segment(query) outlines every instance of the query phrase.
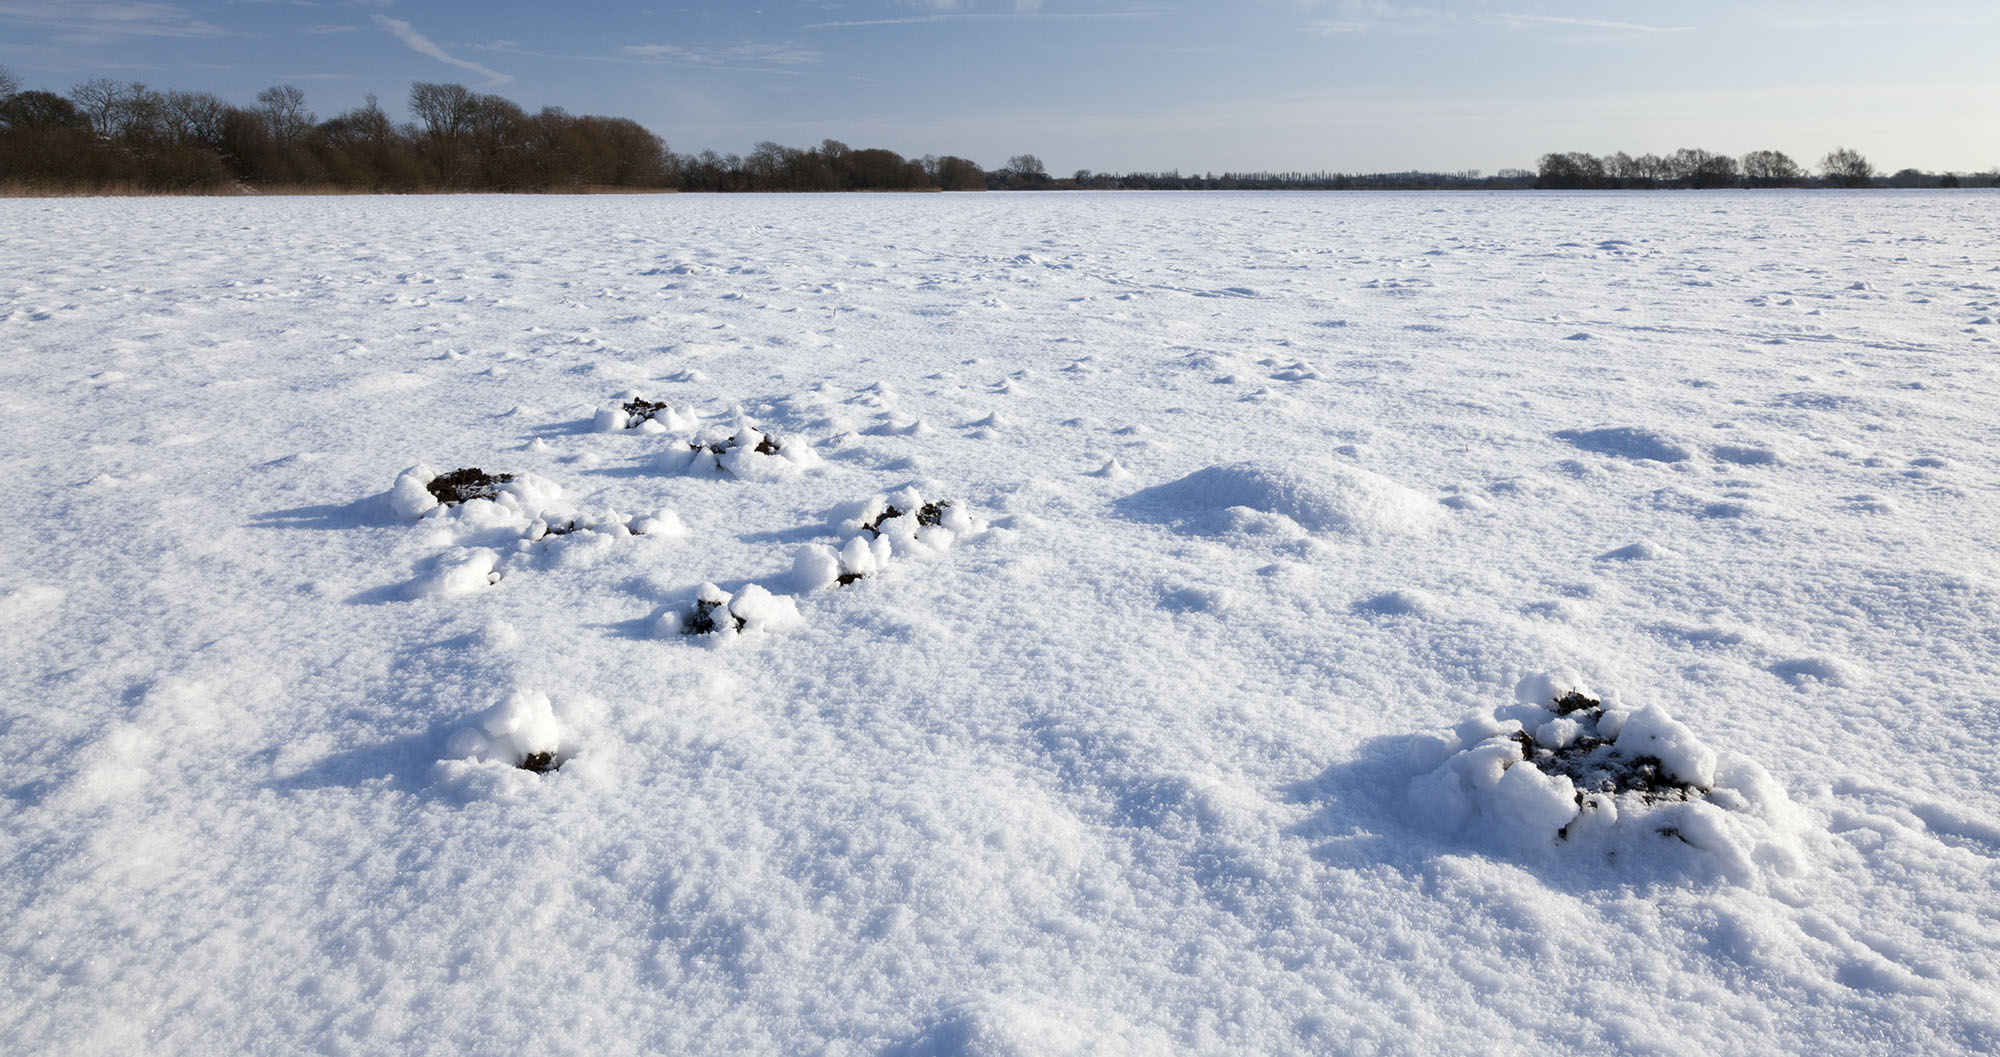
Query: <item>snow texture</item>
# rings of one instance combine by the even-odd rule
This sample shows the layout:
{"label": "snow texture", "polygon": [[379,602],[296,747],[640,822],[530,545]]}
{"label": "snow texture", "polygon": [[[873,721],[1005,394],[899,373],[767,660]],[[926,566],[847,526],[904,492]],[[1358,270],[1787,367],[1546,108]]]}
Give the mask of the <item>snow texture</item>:
{"label": "snow texture", "polygon": [[0,498],[19,515],[0,586],[0,1048],[11,1054],[818,1054],[847,1057],[1097,1054],[1971,1054],[2000,1046],[2000,359],[2000,191],[1633,194],[1323,194],[0,199]]}

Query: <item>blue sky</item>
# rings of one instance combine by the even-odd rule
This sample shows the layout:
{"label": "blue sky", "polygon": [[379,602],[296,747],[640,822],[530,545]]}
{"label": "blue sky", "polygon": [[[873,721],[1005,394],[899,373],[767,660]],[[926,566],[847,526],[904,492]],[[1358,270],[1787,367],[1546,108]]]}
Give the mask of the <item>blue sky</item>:
{"label": "blue sky", "polygon": [[1109,0],[775,0],[764,4],[640,5],[589,0],[495,0],[474,4],[400,0],[244,0],[184,4],[119,0],[0,0],[0,58],[27,86],[62,91],[92,76],[211,91],[244,105],[268,84],[297,83],[323,118],[375,94],[400,118],[411,81],[457,81],[522,103],[635,118],[680,149],[743,152],[760,139],[807,146],[827,137],[912,155],[956,153],[993,168],[1020,151],[1037,153],[1052,170],[1362,170],[1528,167],[1546,150],[1662,152],[1689,145],[1735,154],[1771,147],[1808,163],[1838,144],[1857,147],[1880,166],[1972,171],[2000,167],[2000,4],[1992,0],[1783,0],[1767,3],[1534,0],[1242,0],[1234,3]]}

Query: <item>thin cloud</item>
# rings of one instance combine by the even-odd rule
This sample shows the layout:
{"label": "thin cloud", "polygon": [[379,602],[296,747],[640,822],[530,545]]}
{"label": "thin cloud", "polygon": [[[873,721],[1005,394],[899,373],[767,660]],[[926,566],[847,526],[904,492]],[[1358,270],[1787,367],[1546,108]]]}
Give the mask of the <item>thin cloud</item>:
{"label": "thin cloud", "polygon": [[134,37],[174,38],[202,38],[232,36],[232,31],[196,18],[186,9],[169,4],[149,2],[100,2],[96,0],[67,0],[63,2],[0,2],[0,21],[20,22],[51,27],[76,42],[91,42]]}
{"label": "thin cloud", "polygon": [[707,49],[668,44],[627,45],[614,54],[543,52],[522,47],[518,42],[501,40],[471,47],[483,52],[552,60],[604,64],[689,67],[722,72],[745,72],[798,77],[800,67],[824,60],[823,53],[795,44],[748,43],[719,48]]}
{"label": "thin cloud", "polygon": [[1681,26],[1662,26],[1620,21],[1584,18],[1505,13],[1496,17],[1498,22],[1510,28],[1523,29],[1545,26],[1653,34],[1661,34],[1685,32],[1693,27]]}
{"label": "thin cloud", "polygon": [[618,52],[624,56],[670,60],[691,65],[726,67],[742,64],[766,64],[778,66],[797,66],[814,64],[824,60],[824,53],[798,44],[752,42],[712,49],[691,48],[672,44],[648,44],[623,46]]}
{"label": "thin cloud", "polygon": [[407,21],[390,18],[378,14],[370,16],[374,23],[394,36],[413,50],[444,63],[479,74],[487,78],[489,86],[505,84],[515,79],[510,75],[501,73],[483,65],[454,57],[410,25]]}
{"label": "thin cloud", "polygon": [[1450,12],[1424,7],[1391,3],[1384,0],[1345,0],[1336,6],[1337,17],[1316,20],[1308,24],[1309,31],[1322,36],[1368,33],[1378,30],[1401,33],[1421,33],[1438,31],[1458,24],[1458,17]]}
{"label": "thin cloud", "polygon": [[311,35],[332,35],[358,31],[361,27],[354,25],[317,25],[306,27],[305,32]]}
{"label": "thin cloud", "polygon": [[1148,18],[1159,14],[1163,8],[1132,8],[1118,11],[1096,12],[1042,12],[1038,0],[1016,0],[1015,10],[1003,12],[952,11],[940,13],[881,18],[829,21],[805,24],[802,28],[807,30],[967,22],[984,22],[1010,20],[1064,21]]}

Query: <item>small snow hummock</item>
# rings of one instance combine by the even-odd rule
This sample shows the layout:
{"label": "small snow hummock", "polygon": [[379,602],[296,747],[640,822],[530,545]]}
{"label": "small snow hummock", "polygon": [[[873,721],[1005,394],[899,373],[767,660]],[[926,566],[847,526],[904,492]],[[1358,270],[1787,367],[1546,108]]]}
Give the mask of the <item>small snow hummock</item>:
{"label": "small snow hummock", "polygon": [[691,404],[676,408],[662,402],[648,400],[634,393],[626,393],[615,399],[611,405],[601,408],[595,414],[592,427],[598,432],[606,433],[633,430],[648,433],[687,432],[699,429],[699,418]]}
{"label": "small snow hummock", "polygon": [[674,510],[666,508],[662,508],[649,515],[643,515],[634,519],[630,524],[630,530],[634,535],[656,536],[666,538],[683,538],[690,532]]}
{"label": "small snow hummock", "polygon": [[1803,865],[1794,810],[1784,792],[1757,763],[1734,753],[1718,753],[1658,704],[1633,709],[1592,697],[1573,671],[1531,675],[1516,687],[1517,704],[1465,718],[1449,733],[1416,735],[1409,744],[1410,800],[1420,818],[1438,830],[1487,832],[1516,847],[1588,846],[1611,852],[1649,840],[1675,839],[1707,855],[1724,875],[1740,883],[1752,883],[1766,871],[1796,874]]}
{"label": "small snow hummock", "polygon": [[767,432],[740,419],[735,427],[725,432],[713,431],[698,435],[685,444],[662,453],[657,460],[658,467],[669,472],[685,473],[703,470],[745,478],[769,477],[773,471],[782,472],[818,466],[821,460],[811,446],[802,440]]}
{"label": "small snow hummock", "polygon": [[1241,509],[1284,517],[1308,533],[1345,535],[1365,539],[1423,532],[1441,519],[1440,506],[1432,499],[1394,480],[1350,465],[1322,460],[1302,460],[1294,462],[1242,462],[1208,467],[1172,482],[1144,489],[1119,501],[1119,507],[1143,519],[1173,522],[1194,533],[1223,534],[1239,523]]}
{"label": "small snow hummock", "polygon": [[808,593],[840,583],[848,583],[846,566],[839,554],[825,544],[807,544],[795,553],[792,575],[792,587],[800,593]]}
{"label": "small snow hummock", "polygon": [[481,713],[471,726],[453,733],[446,747],[446,759],[496,762],[539,773],[555,770],[564,762],[560,731],[548,695],[535,691],[517,690],[506,699]]}
{"label": "small snow hummock", "polygon": [[496,567],[500,558],[499,553],[487,547],[455,548],[438,556],[429,572],[410,583],[407,588],[407,597],[415,599],[471,594],[500,582],[504,575]]}
{"label": "small snow hummock", "polygon": [[794,601],[790,596],[777,595],[756,584],[747,585],[733,595],[714,584],[705,582],[697,590],[692,605],[684,610],[670,610],[661,617],[655,631],[660,637],[697,636],[726,640],[745,634],[779,630],[798,624],[801,619]]}

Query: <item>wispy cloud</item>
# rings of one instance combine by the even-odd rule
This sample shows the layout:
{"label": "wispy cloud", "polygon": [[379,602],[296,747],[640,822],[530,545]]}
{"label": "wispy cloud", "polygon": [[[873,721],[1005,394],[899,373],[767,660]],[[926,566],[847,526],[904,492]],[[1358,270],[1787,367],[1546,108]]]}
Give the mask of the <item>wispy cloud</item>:
{"label": "wispy cloud", "polygon": [[928,13],[865,19],[834,20],[806,24],[802,28],[807,30],[931,24],[958,22],[985,22],[1009,20],[1067,21],[1146,18],[1161,14],[1166,8],[1136,7],[1112,11],[1082,12],[1049,12],[1041,10],[1040,0],[1015,0],[1010,11],[982,11],[958,10],[958,5],[950,3],[923,4],[918,6],[936,9]]}
{"label": "wispy cloud", "polygon": [[1435,32],[1459,24],[1459,18],[1451,12],[1427,7],[1389,2],[1385,0],[1342,0],[1331,12],[1335,17],[1317,19],[1308,24],[1309,31],[1322,35],[1356,34],[1383,31],[1405,33]]}
{"label": "wispy cloud", "polygon": [[1510,28],[1521,29],[1552,26],[1563,28],[1649,34],[1660,34],[1685,32],[1693,27],[1683,26],[1659,26],[1632,22],[1586,18],[1535,15],[1514,13],[1504,13],[1496,16],[1495,21]]}
{"label": "wispy cloud", "polygon": [[690,47],[672,44],[627,45],[618,50],[622,56],[669,60],[691,65],[722,67],[746,65],[765,65],[785,67],[815,64],[824,59],[824,53],[800,44],[752,42],[712,48]]}
{"label": "wispy cloud", "polygon": [[343,25],[331,24],[307,26],[305,32],[311,35],[332,35],[358,31],[361,27],[349,24]]}
{"label": "wispy cloud", "polygon": [[393,35],[411,49],[436,60],[487,77],[489,85],[500,85],[512,81],[513,77],[477,63],[452,56],[422,33],[413,28],[409,22],[377,14],[370,16],[375,24]]}
{"label": "wispy cloud", "polygon": [[187,9],[165,3],[145,2],[110,2],[106,0],[45,0],[41,2],[0,2],[0,22],[24,23],[49,27],[69,41],[81,43],[140,37],[163,38],[198,38],[232,36],[232,30],[195,18]]}
{"label": "wispy cloud", "polygon": [[530,49],[511,39],[472,46],[482,52],[564,61],[606,64],[691,67],[714,71],[770,74],[797,76],[801,67],[822,62],[825,54],[800,44],[752,42],[723,46],[681,45],[658,43],[625,46],[612,54],[548,52]]}

